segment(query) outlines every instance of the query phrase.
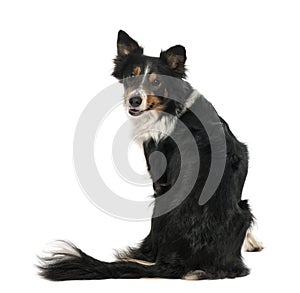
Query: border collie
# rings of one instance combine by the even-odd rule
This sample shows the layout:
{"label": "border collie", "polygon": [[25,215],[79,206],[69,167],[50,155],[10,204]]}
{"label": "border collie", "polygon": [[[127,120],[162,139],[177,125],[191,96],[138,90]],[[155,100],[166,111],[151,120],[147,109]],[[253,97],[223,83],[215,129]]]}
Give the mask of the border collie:
{"label": "border collie", "polygon": [[[124,104],[134,124],[136,138],[142,143],[149,172],[153,180],[154,198],[154,207],[150,233],[138,247],[133,247],[117,254],[116,262],[103,262],[90,257],[71,243],[64,241],[58,242],[59,249],[51,252],[49,257],[40,258],[40,275],[47,279],[58,281],[70,280],[122,278],[167,278],[191,280],[231,278],[246,276],[249,272],[242,259],[241,254],[243,243],[246,251],[259,251],[263,249],[262,244],[254,238],[250,231],[254,219],[246,199],[242,201],[241,196],[248,169],[248,151],[246,145],[238,141],[229,128],[228,124],[217,114],[209,102],[186,81],[186,52],[184,46],[176,45],[161,53],[158,58],[144,55],[143,48],[124,31],[119,31],[117,45],[117,56],[114,60],[115,67],[112,75],[124,84]],[[201,195],[211,171],[212,177],[216,176],[212,169],[213,154],[211,136],[218,141],[223,134],[225,145],[224,164],[220,180],[213,193],[201,203]],[[218,118],[212,133],[208,133],[205,123],[210,119],[209,110]],[[163,161],[152,156],[156,152],[164,153],[166,164],[162,169]],[[193,143],[197,153],[193,152]],[[202,115],[199,120],[198,112]],[[167,200],[163,200],[168,193]]]}

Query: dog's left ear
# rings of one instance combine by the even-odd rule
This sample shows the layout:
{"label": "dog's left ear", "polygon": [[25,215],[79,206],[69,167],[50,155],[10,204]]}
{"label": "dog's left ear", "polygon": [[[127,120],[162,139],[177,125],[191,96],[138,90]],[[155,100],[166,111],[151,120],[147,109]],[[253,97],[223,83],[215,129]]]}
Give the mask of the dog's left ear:
{"label": "dog's left ear", "polygon": [[160,55],[160,59],[166,63],[169,67],[174,72],[181,77],[185,77],[185,73],[186,69],[185,70],[186,55],[186,51],[184,47],[180,45],[177,45],[170,48],[166,51],[162,51]]}

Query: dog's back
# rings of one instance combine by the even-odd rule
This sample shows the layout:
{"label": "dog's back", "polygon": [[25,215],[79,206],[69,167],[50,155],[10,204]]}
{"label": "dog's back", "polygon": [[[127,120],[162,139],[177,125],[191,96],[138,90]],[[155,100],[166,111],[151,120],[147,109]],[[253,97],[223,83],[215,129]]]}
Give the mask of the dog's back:
{"label": "dog's back", "polygon": [[[53,252],[49,258],[43,258],[40,268],[43,277],[53,280],[124,278],[158,277],[165,278],[204,279],[233,278],[247,275],[249,271],[242,261],[241,250],[245,236],[253,220],[247,200],[240,200],[248,168],[248,153],[246,145],[238,141],[227,124],[217,113],[211,104],[185,81],[185,67],[186,55],[184,47],[177,45],[161,53],[159,58],[145,56],[141,47],[124,32],[120,30],[118,38],[118,54],[115,60],[114,76],[124,84],[125,106],[135,125],[135,135],[143,146],[149,172],[153,180],[154,196],[155,200],[150,232],[140,245],[117,254],[118,261],[110,263],[99,261],[87,255],[70,243],[63,242],[62,249]],[[155,156],[158,152],[164,155],[166,165],[162,164],[161,156]],[[252,241],[258,250],[263,248]]]}

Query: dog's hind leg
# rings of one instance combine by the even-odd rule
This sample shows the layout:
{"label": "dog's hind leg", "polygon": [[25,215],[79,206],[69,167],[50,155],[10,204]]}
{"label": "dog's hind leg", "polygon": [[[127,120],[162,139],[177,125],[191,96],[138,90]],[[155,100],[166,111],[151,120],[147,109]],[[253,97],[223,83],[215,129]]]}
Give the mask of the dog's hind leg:
{"label": "dog's hind leg", "polygon": [[125,250],[117,251],[115,251],[115,257],[116,257],[118,261],[128,261],[135,262],[146,265],[151,265],[155,264],[156,254],[152,246],[150,233],[142,242],[138,247],[129,247]]}
{"label": "dog's hind leg", "polygon": [[263,250],[264,248],[263,244],[253,236],[251,229],[248,229],[243,245],[243,247],[244,251],[251,252],[257,252]]}

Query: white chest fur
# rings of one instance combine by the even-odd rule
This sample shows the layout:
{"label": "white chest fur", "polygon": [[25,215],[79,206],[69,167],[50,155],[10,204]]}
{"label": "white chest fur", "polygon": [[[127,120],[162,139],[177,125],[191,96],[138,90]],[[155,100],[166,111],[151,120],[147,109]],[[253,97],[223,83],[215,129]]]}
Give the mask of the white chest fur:
{"label": "white chest fur", "polygon": [[[135,142],[142,143],[151,138],[157,143],[161,140],[168,136],[173,132],[177,122],[178,116],[173,115],[166,113],[160,113],[154,110],[151,110],[144,113],[140,116],[132,119],[134,125],[134,129],[133,134]],[[198,91],[194,90],[187,99],[184,105],[184,109],[190,108],[195,102],[200,95]]]}
{"label": "white chest fur", "polygon": [[157,111],[151,110],[145,113],[140,117],[134,118],[132,119],[134,123],[134,133],[133,131],[134,140],[140,143],[142,143],[147,140],[151,138],[157,143],[161,140],[170,135],[173,131],[175,127],[178,118],[169,114],[164,113],[161,117]]}

